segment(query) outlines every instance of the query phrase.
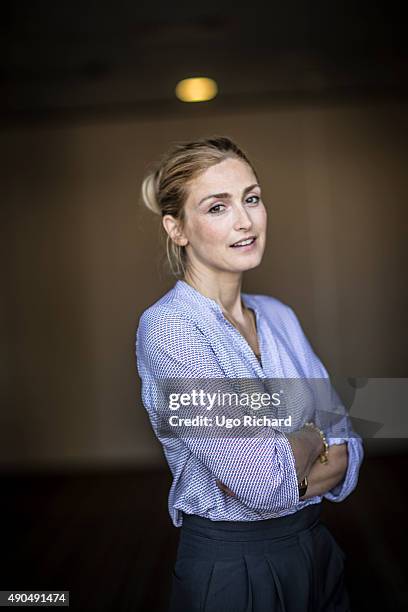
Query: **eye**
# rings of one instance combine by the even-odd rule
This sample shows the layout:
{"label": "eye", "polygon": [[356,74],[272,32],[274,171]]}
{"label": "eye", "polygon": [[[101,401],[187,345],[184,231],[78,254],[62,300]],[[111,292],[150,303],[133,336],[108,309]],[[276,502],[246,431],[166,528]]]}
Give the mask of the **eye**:
{"label": "eye", "polygon": [[[260,196],[254,195],[250,196],[246,199],[246,201],[247,203],[252,204],[257,204],[260,200]],[[254,200],[255,198],[255,201],[249,202],[249,200]]]}
{"label": "eye", "polygon": [[[221,204],[217,204],[210,208],[208,212],[210,214],[217,214],[223,211],[219,210],[219,206],[220,207],[224,207],[224,204],[220,203]],[[216,210],[217,208],[218,210]]]}

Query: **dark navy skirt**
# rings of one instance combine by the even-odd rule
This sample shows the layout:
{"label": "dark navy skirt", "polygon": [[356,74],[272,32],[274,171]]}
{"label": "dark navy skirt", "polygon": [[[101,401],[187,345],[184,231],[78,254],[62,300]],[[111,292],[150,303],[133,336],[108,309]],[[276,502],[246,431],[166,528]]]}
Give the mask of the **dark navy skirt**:
{"label": "dark navy skirt", "polygon": [[291,515],[272,519],[256,521],[214,521],[194,515],[183,514],[183,518],[175,566],[173,572],[169,612],[350,612],[348,595],[344,585],[344,565],[345,555],[326,526],[320,520],[321,503],[310,505]]}

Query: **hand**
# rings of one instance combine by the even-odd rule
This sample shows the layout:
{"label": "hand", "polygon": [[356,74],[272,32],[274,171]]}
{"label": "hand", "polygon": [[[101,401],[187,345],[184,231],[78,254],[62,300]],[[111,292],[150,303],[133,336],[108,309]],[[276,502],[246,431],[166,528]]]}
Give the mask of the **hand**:
{"label": "hand", "polygon": [[216,482],[217,486],[225,493],[230,496],[235,498],[236,496],[236,494],[232,491],[225,485],[219,480],[217,478]]}
{"label": "hand", "polygon": [[323,495],[329,491],[343,480],[347,470],[348,462],[348,449],[347,442],[339,445],[333,445],[329,447],[328,455],[329,461],[325,464],[321,464],[317,458],[308,475],[308,488],[306,494],[301,497],[302,501],[316,495]]}

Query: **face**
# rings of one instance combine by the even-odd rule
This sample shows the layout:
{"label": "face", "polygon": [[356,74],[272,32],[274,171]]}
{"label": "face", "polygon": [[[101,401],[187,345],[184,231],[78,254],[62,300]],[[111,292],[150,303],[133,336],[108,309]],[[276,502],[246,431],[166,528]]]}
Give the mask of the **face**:
{"label": "face", "polygon": [[[194,269],[202,270],[206,268],[214,271],[238,273],[254,268],[260,264],[265,248],[267,221],[267,212],[261,198],[261,189],[250,166],[241,160],[230,158],[211,167],[190,183],[188,196],[185,206],[185,217],[184,226],[177,241],[186,246],[189,264]],[[240,246],[235,243],[250,239],[248,244]]]}

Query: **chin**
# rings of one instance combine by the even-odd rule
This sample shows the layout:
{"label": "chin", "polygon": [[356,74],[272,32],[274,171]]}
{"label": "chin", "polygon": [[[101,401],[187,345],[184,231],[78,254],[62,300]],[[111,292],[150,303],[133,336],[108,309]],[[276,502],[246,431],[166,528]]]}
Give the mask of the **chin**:
{"label": "chin", "polygon": [[241,262],[241,265],[237,266],[236,264],[231,266],[231,271],[238,272],[244,272],[253,269],[257,267],[261,264],[262,258],[257,257],[250,261],[249,260],[245,262],[245,261]]}
{"label": "chin", "polygon": [[241,271],[245,271],[253,269],[259,266],[261,262],[261,260],[257,261],[252,264],[249,264]]}

